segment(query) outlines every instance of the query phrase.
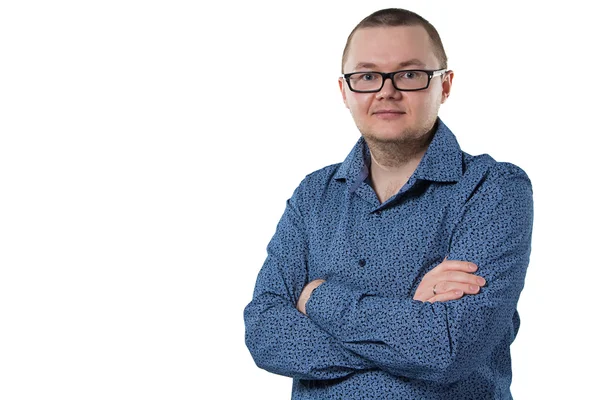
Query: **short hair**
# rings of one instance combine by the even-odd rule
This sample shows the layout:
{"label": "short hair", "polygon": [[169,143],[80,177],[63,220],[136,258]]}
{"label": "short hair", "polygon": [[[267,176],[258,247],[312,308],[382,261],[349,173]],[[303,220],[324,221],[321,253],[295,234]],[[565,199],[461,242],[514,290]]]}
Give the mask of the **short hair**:
{"label": "short hair", "polygon": [[447,69],[447,57],[440,37],[435,27],[425,19],[419,15],[408,10],[397,8],[389,8],[377,11],[368,16],[358,23],[358,24],[352,31],[348,37],[343,53],[342,60],[342,73],[344,73],[343,68],[348,56],[348,53],[351,41],[356,31],[363,28],[380,27],[413,26],[422,26],[427,32],[433,45],[434,53],[440,62],[440,69]]}

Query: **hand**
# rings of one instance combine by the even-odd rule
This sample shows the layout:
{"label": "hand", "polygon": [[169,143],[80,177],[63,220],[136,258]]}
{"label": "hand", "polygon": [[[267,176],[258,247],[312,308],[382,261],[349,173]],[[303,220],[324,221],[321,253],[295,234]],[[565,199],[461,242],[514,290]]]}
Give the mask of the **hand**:
{"label": "hand", "polygon": [[477,265],[469,262],[443,259],[445,260],[430,271],[424,276],[417,289],[413,298],[414,300],[434,302],[438,301],[442,302],[461,298],[465,294],[475,294],[479,292],[481,286],[484,286],[486,282],[484,278],[472,274],[478,269]]}
{"label": "hand", "polygon": [[307,315],[305,306],[313,291],[320,285],[326,281],[322,279],[316,279],[307,284],[303,289],[298,300],[296,307],[299,311],[305,315]]}

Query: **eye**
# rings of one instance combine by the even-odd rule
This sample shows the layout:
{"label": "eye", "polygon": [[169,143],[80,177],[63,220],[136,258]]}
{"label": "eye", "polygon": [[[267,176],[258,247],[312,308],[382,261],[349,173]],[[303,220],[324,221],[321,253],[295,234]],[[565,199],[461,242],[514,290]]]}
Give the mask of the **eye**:
{"label": "eye", "polygon": [[420,71],[406,71],[401,74],[400,73],[400,78],[404,80],[417,80],[422,78],[423,77],[423,73]]}
{"label": "eye", "polygon": [[358,74],[358,79],[362,81],[371,81],[376,79],[376,77],[374,74],[370,73],[365,73],[363,74]]}

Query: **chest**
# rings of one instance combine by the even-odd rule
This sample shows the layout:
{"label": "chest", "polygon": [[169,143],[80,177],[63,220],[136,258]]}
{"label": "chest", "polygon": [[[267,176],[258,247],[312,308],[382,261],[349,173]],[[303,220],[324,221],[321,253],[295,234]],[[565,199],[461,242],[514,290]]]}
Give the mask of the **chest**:
{"label": "chest", "polygon": [[408,193],[394,204],[381,209],[357,195],[347,195],[345,199],[325,198],[312,213],[313,217],[309,225],[309,279],[337,277],[352,285],[382,295],[403,298],[412,297],[412,293],[425,273],[443,260],[446,255],[456,212],[455,204],[443,188],[428,187],[417,193]]}

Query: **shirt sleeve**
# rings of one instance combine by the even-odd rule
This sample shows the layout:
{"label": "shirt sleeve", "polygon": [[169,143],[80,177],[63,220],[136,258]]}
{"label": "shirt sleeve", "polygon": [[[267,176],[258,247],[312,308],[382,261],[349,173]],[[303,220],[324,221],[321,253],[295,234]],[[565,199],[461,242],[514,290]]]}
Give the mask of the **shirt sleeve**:
{"label": "shirt sleeve", "polygon": [[303,288],[308,282],[308,271],[307,267],[308,249],[305,226],[297,204],[301,201],[302,183],[287,204],[285,211],[267,248],[268,256],[258,276],[252,301],[247,306],[244,311],[244,317],[246,329],[246,344],[258,367],[274,373],[299,379],[325,380],[344,377],[358,370],[373,368],[373,365],[342,345],[339,341],[320,328],[310,319],[296,309],[296,303]]}
{"label": "shirt sleeve", "polygon": [[483,363],[503,340],[513,341],[518,327],[517,302],[522,289],[529,260],[533,219],[533,204],[531,184],[525,173],[516,166],[505,164],[492,170],[464,206],[451,237],[448,259],[470,261],[480,266],[477,274],[486,278],[487,283],[478,294],[464,296],[456,301],[430,303],[411,300],[381,297],[333,278],[318,287],[307,303],[307,313],[314,322],[340,341],[345,348],[360,355],[384,370],[395,375],[444,383],[450,383],[466,378],[472,371]]}

